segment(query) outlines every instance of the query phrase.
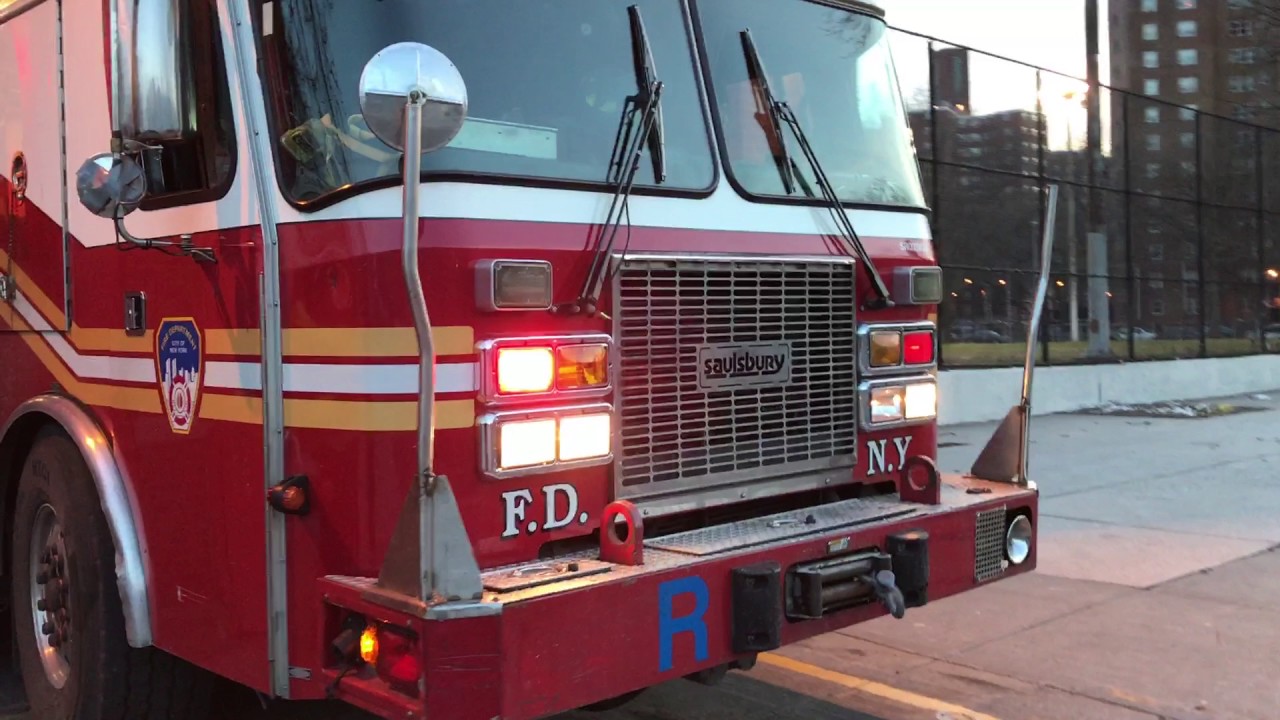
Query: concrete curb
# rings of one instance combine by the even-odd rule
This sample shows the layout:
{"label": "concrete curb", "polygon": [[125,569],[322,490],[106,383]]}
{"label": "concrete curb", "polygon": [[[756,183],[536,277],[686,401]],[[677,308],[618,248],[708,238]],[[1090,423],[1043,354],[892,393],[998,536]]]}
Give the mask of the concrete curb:
{"label": "concrete curb", "polygon": [[[1109,402],[1142,403],[1219,397],[1269,391],[1280,387],[1280,355],[1253,356],[1079,366],[1038,367],[1034,376],[1032,395],[1033,415],[1068,412]],[[939,424],[944,426],[1000,420],[1018,400],[1021,389],[1022,368],[948,370],[939,372]]]}

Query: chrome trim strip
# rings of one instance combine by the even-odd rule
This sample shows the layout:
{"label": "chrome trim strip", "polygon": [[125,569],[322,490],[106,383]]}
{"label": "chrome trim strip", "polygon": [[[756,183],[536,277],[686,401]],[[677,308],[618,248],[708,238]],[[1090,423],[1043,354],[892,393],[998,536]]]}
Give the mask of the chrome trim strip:
{"label": "chrome trim strip", "polygon": [[[17,0],[0,9],[0,23],[6,22],[42,4],[46,0]],[[61,2],[59,2],[59,14],[61,14]]]}
{"label": "chrome trim strip", "polygon": [[686,487],[682,489],[670,487],[670,491],[631,500],[641,511],[643,517],[657,517],[721,506],[752,500],[758,500],[805,491],[848,485],[857,465],[853,463],[815,472],[780,476],[765,481],[749,480],[735,484],[713,486],[697,492],[692,492]]}
{"label": "chrome trim strip", "polygon": [[866,432],[874,432],[904,427],[930,424],[936,422],[937,414],[935,405],[935,413],[931,417],[916,419],[906,419],[895,421],[872,424],[871,419],[870,396],[873,390],[884,387],[903,386],[917,384],[932,384],[937,385],[936,377],[932,374],[868,380],[860,383],[858,388],[859,402],[859,427]]}
{"label": "chrome trim strip", "polygon": [[[487,405],[498,407],[539,401],[550,402],[577,402],[582,400],[607,398],[614,390],[614,369],[616,365],[616,346],[613,338],[605,334],[584,334],[580,335],[555,335],[494,338],[482,341],[476,344],[479,361],[476,365],[477,376],[475,385],[479,391],[479,399]],[[607,384],[600,387],[576,390],[561,391],[554,388],[549,392],[523,394],[515,396],[500,396],[495,372],[490,371],[496,361],[497,350],[507,347],[552,346],[553,354],[558,346],[573,345],[591,345],[604,344],[608,351]]]}
{"label": "chrome trim strip", "polygon": [[[593,404],[488,413],[478,418],[477,425],[480,430],[480,464],[485,475],[494,479],[540,475],[556,472],[562,472],[581,468],[614,464],[613,446],[619,433],[618,416],[611,405],[604,403]],[[611,418],[611,451],[609,455],[583,460],[566,462],[554,461],[551,464],[503,471],[499,467],[497,426],[503,422],[595,414],[608,413]]]}
{"label": "chrome trim strip", "polygon": [[64,313],[63,332],[70,332],[73,324],[71,260],[71,238],[69,230],[69,193],[66,103],[64,21],[63,4],[60,0],[56,3],[57,13],[57,38],[58,54],[57,65],[59,138],[61,162],[61,235],[63,259]]}
{"label": "chrome trim strip", "polygon": [[[278,187],[273,180],[274,166],[270,134],[266,120],[265,97],[258,72],[253,22],[248,0],[228,0],[237,66],[229,75],[238,79],[245,116],[243,120],[254,170],[255,193],[262,232],[263,270],[259,277],[262,350],[262,392],[264,436],[264,491],[284,479],[283,416],[283,366],[279,244],[277,230],[277,206],[267,190]],[[267,615],[271,685],[276,696],[290,698],[288,614],[286,515],[275,511],[264,501],[266,536],[267,590]]]}
{"label": "chrome trim strip", "polygon": [[136,519],[137,513],[128,476],[115,454],[113,445],[101,428],[75,400],[62,395],[41,395],[26,401],[11,414],[0,437],[8,437],[11,430],[26,416],[38,413],[56,421],[78,447],[95,483],[116,551],[116,574],[127,638],[131,647],[144,648],[153,644],[153,637],[148,592],[149,588],[145,565],[142,558],[142,544]]}
{"label": "chrome trim strip", "polygon": [[[858,350],[858,369],[861,377],[873,377],[894,374],[917,373],[936,369],[939,341],[936,323],[925,321],[906,323],[898,322],[876,323],[868,323],[860,325],[857,332]],[[870,362],[870,345],[869,336],[871,332],[884,330],[901,332],[930,331],[934,333],[934,360],[929,364],[907,365],[902,362],[895,366],[872,368]]]}
{"label": "chrome trim strip", "polygon": [[[825,263],[849,265],[857,265],[857,259],[848,256],[793,255],[692,253],[667,254],[663,253],[635,253],[627,252],[624,257],[621,253],[614,253],[615,262],[631,261],[714,262],[782,263]],[[615,273],[615,280],[619,273]]]}

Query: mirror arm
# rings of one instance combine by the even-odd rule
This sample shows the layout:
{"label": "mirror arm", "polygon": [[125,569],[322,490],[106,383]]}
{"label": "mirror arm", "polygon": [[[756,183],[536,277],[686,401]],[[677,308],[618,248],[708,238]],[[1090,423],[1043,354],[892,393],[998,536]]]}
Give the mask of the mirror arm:
{"label": "mirror arm", "polygon": [[[136,248],[161,250],[171,255],[193,257],[198,262],[217,264],[217,260],[214,249],[210,247],[198,247],[193,244],[193,237],[190,233],[181,235],[179,242],[146,238],[139,238],[131,234],[125,226],[123,215],[119,209],[114,222],[118,238],[122,238]],[[171,252],[169,248],[178,248],[178,253]]]}

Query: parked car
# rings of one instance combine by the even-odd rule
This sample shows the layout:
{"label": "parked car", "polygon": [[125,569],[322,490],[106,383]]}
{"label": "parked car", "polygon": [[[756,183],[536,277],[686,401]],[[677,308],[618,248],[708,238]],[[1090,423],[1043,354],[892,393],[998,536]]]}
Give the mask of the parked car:
{"label": "parked car", "polygon": [[[1136,327],[1132,329],[1132,333],[1134,340],[1153,340],[1157,338],[1156,333],[1140,327]],[[1112,340],[1127,340],[1131,331],[1127,328],[1121,328],[1114,331],[1112,335]]]}

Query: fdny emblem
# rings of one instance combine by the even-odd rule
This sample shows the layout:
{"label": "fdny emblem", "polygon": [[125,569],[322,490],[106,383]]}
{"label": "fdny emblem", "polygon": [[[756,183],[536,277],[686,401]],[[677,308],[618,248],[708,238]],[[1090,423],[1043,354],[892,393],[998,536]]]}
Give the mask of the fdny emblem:
{"label": "fdny emblem", "polygon": [[185,434],[190,433],[198,408],[202,368],[203,345],[198,327],[192,318],[167,318],[161,321],[156,337],[157,367],[163,405],[172,430],[176,433]]}

